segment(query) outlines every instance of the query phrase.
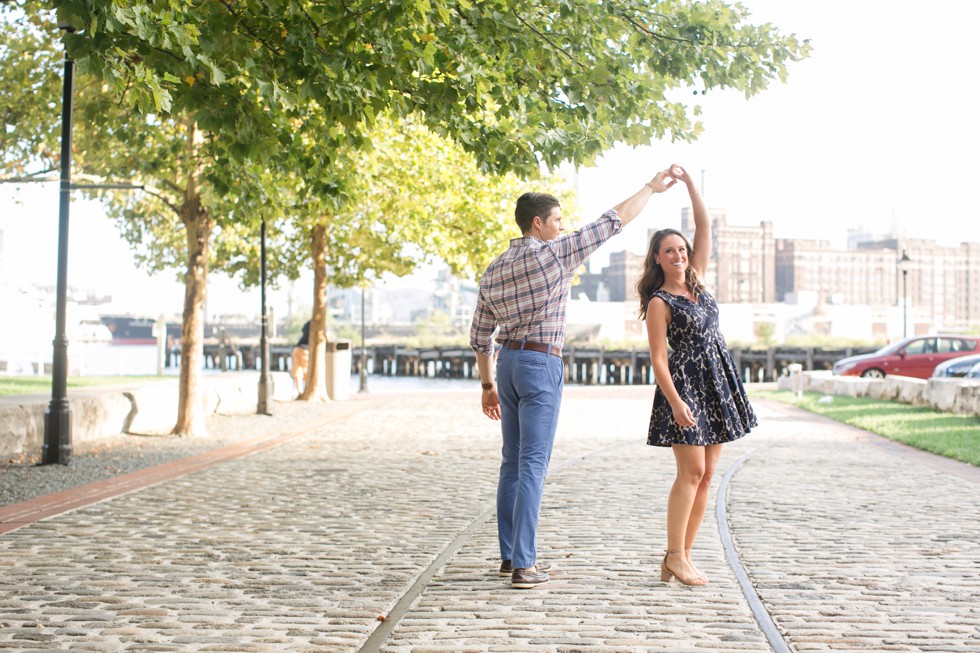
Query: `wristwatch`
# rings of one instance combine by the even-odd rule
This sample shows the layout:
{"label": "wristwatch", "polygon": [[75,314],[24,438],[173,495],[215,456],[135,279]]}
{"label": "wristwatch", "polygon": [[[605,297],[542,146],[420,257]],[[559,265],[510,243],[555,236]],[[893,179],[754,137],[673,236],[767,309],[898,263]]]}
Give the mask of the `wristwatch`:
{"label": "wristwatch", "polygon": [[485,390],[490,390],[494,388],[494,384],[492,383],[481,383],[482,389]]}

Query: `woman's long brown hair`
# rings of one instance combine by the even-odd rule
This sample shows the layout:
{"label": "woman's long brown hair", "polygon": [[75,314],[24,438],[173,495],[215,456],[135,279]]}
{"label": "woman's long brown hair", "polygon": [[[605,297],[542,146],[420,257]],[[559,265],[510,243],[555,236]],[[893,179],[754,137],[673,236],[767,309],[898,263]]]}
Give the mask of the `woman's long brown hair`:
{"label": "woman's long brown hair", "polygon": [[[655,260],[663,240],[667,237],[673,235],[679,236],[684,242],[688,253],[688,262],[693,255],[693,249],[687,238],[680,232],[674,229],[669,228],[657,231],[651,239],[644,265],[643,273],[636,285],[636,289],[639,296],[640,306],[639,315],[640,319],[645,319],[647,312],[647,306],[654,291],[662,287],[665,278],[662,267]],[[706,288],[696,271],[688,265],[685,274],[685,283],[689,291],[695,297]]]}

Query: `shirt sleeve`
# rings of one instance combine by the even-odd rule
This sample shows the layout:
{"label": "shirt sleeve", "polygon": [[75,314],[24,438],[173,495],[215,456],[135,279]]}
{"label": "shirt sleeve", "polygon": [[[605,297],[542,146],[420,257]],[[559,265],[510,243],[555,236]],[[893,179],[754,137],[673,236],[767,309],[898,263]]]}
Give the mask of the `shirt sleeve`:
{"label": "shirt sleeve", "polygon": [[493,348],[492,341],[494,332],[496,329],[496,321],[492,313],[488,310],[481,291],[477,299],[477,303],[470,331],[470,345],[476,352],[490,356],[493,352]]}
{"label": "shirt sleeve", "polygon": [[610,238],[622,231],[622,222],[615,209],[610,209],[598,219],[586,225],[580,230],[556,239],[550,243],[558,259],[567,270],[574,270],[584,262],[590,255]]}

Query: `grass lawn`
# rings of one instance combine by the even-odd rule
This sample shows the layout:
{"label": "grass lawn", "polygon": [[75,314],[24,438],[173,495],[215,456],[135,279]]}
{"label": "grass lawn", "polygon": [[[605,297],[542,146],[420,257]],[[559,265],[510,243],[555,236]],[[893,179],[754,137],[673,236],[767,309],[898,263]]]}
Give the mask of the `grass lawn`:
{"label": "grass lawn", "polygon": [[[0,396],[39,394],[51,394],[51,376],[0,376]],[[67,377],[67,386],[69,390],[95,386],[116,385],[123,385],[129,383],[155,381],[174,377],[140,376],[112,376],[94,377]]]}
{"label": "grass lawn", "polygon": [[828,403],[819,403],[820,393],[805,393],[800,399],[792,391],[765,390],[750,391],[750,398],[770,399],[789,404],[924,450],[975,465],[980,467],[980,418],[969,415],[938,412],[929,408],[882,400],[836,396]]}

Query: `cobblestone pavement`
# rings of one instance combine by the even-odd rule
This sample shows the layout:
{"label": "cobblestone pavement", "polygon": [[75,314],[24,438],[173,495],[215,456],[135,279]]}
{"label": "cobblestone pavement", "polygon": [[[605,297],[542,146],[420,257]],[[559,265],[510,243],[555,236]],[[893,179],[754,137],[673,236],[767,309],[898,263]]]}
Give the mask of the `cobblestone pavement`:
{"label": "cobblestone pavement", "polygon": [[[705,588],[660,583],[665,499],[674,472],[670,451],[644,445],[651,389],[568,387],[539,531],[539,555],[557,566],[551,584],[518,592],[496,574],[497,550],[493,509],[499,445],[498,426],[478,412],[479,392],[394,396],[284,445],[36,523],[0,537],[0,650],[169,651],[585,651],[770,651],[723,553],[712,505],[695,548],[699,563],[713,581]],[[727,503],[733,539],[761,598],[793,650],[886,651],[980,651],[980,484],[871,445],[854,430],[781,407],[758,405],[761,427],[724,450],[716,481],[740,456],[749,455],[732,478]]]}
{"label": "cobblestone pavement", "polygon": [[[860,431],[820,418],[799,419],[798,413],[784,410],[768,419],[769,430],[783,432],[772,447],[746,461],[731,484],[730,515],[742,559],[767,607],[794,650],[899,651],[980,651],[980,476],[977,469],[957,464],[935,467],[915,463],[919,456],[899,457],[867,442]],[[966,478],[947,470],[963,471]]]}

